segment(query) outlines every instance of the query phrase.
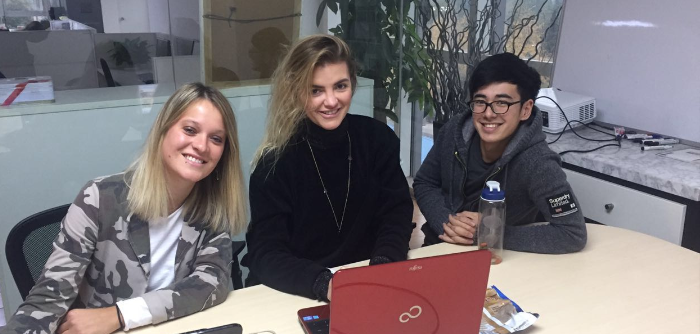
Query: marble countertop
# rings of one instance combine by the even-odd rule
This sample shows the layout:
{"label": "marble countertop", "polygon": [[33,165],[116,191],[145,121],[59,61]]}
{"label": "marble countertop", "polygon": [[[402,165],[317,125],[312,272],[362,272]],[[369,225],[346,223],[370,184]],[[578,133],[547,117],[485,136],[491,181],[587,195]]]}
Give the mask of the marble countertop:
{"label": "marble countertop", "polygon": [[[590,153],[567,153],[562,156],[562,161],[577,166],[669,193],[700,202],[700,161],[685,162],[670,158],[659,154],[691,148],[699,148],[681,144],[674,144],[672,149],[664,150],[640,151],[641,144],[623,139],[621,148],[615,147],[607,147]],[[559,153],[568,150],[589,150],[612,142],[597,142],[587,141],[578,137],[571,130],[567,130],[559,140],[549,145],[552,150]],[[579,127],[574,129],[576,133],[584,137],[594,139],[608,139],[613,137],[584,127]],[[547,141],[552,142],[559,135],[547,134]],[[600,129],[609,133],[613,131]]]}

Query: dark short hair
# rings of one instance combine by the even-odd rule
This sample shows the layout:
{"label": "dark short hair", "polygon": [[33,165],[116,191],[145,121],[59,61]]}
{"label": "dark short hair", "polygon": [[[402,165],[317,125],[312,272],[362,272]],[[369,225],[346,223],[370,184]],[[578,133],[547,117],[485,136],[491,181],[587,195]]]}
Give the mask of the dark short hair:
{"label": "dark short hair", "polygon": [[529,66],[522,60],[515,55],[510,53],[501,53],[489,57],[481,61],[474,70],[469,81],[469,89],[470,99],[480,89],[493,83],[507,82],[516,85],[522,101],[526,101],[530,99],[535,100],[541,85],[541,81],[539,73],[533,68]]}

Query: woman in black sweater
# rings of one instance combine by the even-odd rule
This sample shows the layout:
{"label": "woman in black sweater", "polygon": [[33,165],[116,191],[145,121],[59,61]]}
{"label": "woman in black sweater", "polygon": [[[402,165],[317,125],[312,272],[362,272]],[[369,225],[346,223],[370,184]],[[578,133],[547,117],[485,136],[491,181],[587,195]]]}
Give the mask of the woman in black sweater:
{"label": "woman in black sweater", "polygon": [[315,34],[303,39],[293,46],[273,76],[271,103],[265,136],[253,162],[254,169],[250,181],[251,221],[247,235],[248,251],[242,262],[251,269],[246,285],[261,283],[284,292],[322,300],[330,300],[331,272],[328,268],[368,259],[373,265],[406,259],[412,227],[411,221],[413,208],[407,183],[399,164],[399,140],[390,128],[372,118],[347,114],[356,84],[355,66],[348,47],[340,38]]}

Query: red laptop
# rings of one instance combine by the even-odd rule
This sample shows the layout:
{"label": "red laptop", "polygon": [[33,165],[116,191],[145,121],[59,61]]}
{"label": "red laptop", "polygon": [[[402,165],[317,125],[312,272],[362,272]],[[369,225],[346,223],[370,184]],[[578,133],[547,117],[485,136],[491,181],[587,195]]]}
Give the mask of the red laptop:
{"label": "red laptop", "polygon": [[411,260],[381,265],[339,270],[333,277],[332,292],[332,304],[303,309],[298,312],[299,320],[307,334],[326,333],[337,334],[410,333],[423,334],[434,333],[445,334],[454,333],[478,334],[490,267],[491,255],[488,250],[480,250]]}

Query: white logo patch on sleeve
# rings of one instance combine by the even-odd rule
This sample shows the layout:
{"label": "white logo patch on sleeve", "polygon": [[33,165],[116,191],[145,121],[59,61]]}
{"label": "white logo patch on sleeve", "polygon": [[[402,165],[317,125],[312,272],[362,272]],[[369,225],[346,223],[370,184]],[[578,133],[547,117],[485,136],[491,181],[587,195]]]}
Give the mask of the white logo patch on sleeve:
{"label": "white logo patch on sleeve", "polygon": [[578,205],[574,201],[573,197],[570,192],[566,192],[546,199],[549,206],[549,210],[552,217],[558,217],[565,216],[569,214],[574,213],[578,211]]}

